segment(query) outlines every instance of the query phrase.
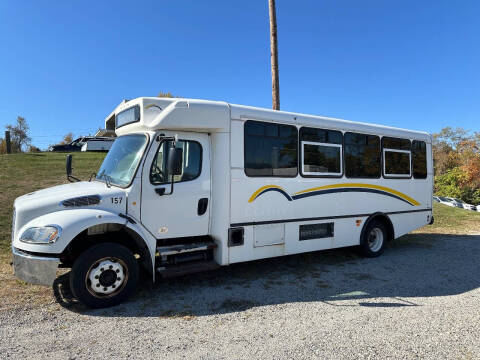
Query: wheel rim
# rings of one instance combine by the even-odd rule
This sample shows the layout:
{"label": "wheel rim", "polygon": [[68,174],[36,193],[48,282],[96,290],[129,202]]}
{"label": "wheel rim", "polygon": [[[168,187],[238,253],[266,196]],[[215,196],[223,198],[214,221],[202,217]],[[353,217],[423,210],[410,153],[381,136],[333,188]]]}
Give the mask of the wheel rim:
{"label": "wheel rim", "polygon": [[372,252],[376,252],[380,250],[383,244],[384,238],[383,232],[381,229],[377,228],[373,228],[370,232],[369,236],[368,237],[368,245],[370,249]]}
{"label": "wheel rim", "polygon": [[103,258],[96,261],[89,269],[85,278],[85,283],[88,290],[94,297],[105,298],[112,297],[122,291],[128,280],[128,269],[123,260],[116,258]]}

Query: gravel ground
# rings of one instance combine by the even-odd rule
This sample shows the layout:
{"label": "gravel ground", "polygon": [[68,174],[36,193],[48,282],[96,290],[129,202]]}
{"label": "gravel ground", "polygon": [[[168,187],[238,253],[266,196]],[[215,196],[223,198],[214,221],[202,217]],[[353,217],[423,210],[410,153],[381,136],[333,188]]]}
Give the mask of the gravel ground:
{"label": "gravel ground", "polygon": [[64,275],[54,286],[55,301],[41,307],[25,307],[0,313],[0,358],[64,359],[69,358],[174,358],[214,359],[344,358],[348,359],[379,358],[431,358],[480,359],[480,235],[445,235],[415,234],[399,239],[388,248],[382,257],[375,259],[362,259],[351,249],[341,249],[233,265],[217,271],[161,282],[151,286],[147,281],[141,284],[138,294],[127,303],[110,309],[88,310],[72,300]]}

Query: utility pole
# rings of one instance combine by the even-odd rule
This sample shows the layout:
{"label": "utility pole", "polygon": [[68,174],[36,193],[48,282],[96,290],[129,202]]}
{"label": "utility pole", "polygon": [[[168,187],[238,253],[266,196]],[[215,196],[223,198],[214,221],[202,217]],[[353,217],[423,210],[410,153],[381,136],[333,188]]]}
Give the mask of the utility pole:
{"label": "utility pole", "polygon": [[6,130],[8,131],[5,131],[5,136],[6,148],[6,152],[7,154],[11,154],[11,144],[10,131]]}
{"label": "utility pole", "polygon": [[271,64],[272,86],[272,108],[275,110],[280,110],[279,82],[278,59],[277,29],[276,14],[276,9],[275,0],[269,0],[270,33],[271,57]]}

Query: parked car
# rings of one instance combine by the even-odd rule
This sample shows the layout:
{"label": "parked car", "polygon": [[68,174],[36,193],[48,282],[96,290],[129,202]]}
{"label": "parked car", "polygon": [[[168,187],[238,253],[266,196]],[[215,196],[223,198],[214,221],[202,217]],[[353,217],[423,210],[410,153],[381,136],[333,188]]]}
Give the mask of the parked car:
{"label": "parked car", "polygon": [[464,207],[461,204],[454,200],[455,199],[439,196],[438,195],[438,199],[440,200],[440,203],[448,206],[462,208]]}
{"label": "parked car", "polygon": [[68,144],[64,144],[54,145],[49,148],[49,151],[62,152],[88,151],[108,151],[116,138],[108,137],[95,137],[89,136],[87,137],[81,137],[76,139]]}
{"label": "parked car", "polygon": [[79,138],[67,144],[62,144],[54,145],[49,148],[49,151],[60,152],[68,152],[81,151],[82,145],[83,147],[83,143],[81,140],[84,138]]}
{"label": "parked car", "polygon": [[457,198],[446,198],[448,199],[452,199],[457,203],[459,203],[462,207],[462,208],[467,210],[476,211],[476,206],[469,204],[468,204]]}
{"label": "parked car", "polygon": [[440,204],[441,200],[438,198],[440,197],[434,196],[433,195],[433,199],[435,202],[439,202]]}
{"label": "parked car", "polygon": [[476,211],[477,207],[473,205],[465,203],[461,199],[449,197],[441,197],[441,196],[437,198],[439,198],[441,203],[443,203],[446,205],[463,209],[467,210]]}

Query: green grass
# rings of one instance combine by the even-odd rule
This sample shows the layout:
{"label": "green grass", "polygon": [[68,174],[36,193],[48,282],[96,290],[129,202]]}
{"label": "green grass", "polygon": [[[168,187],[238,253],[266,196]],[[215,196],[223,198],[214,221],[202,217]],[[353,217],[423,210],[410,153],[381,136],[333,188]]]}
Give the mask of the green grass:
{"label": "green grass", "polygon": [[[12,215],[13,202],[15,198],[22,195],[39,189],[61,184],[67,183],[65,172],[65,153],[31,153],[27,154],[20,154],[0,155],[0,204],[3,204],[0,208],[0,253],[10,252],[10,239]],[[73,153],[73,174],[82,179],[88,179],[90,174],[97,171],[106,153],[85,153]]]}
{"label": "green grass", "polygon": [[480,233],[480,212],[471,211],[452,207],[434,202],[433,207],[434,223],[432,226],[428,226],[416,231],[418,232],[441,233],[454,234],[465,234],[473,232]]}

